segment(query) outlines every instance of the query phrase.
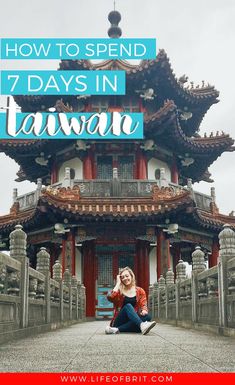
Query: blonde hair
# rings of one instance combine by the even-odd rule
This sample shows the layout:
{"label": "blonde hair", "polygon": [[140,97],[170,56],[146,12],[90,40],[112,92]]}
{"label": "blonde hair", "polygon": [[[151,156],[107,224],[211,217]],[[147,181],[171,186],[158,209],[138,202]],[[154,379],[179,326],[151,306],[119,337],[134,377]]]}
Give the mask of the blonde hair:
{"label": "blonde hair", "polygon": [[[124,271],[128,271],[130,273],[132,280],[132,286],[136,286],[136,284],[135,275],[133,271],[130,267],[126,266],[126,267],[120,269],[119,275],[120,277],[120,281],[121,279],[121,275]],[[125,286],[124,285],[121,280],[120,288],[120,292],[123,293],[123,290]]]}

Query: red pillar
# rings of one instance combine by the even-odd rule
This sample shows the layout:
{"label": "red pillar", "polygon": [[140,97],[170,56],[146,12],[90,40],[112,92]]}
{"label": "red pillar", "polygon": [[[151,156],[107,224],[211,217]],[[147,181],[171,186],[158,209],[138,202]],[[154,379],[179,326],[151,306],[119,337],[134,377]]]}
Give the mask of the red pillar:
{"label": "red pillar", "polygon": [[159,230],[157,234],[157,249],[156,247],[157,255],[157,279],[159,279],[161,274],[162,274],[162,243],[164,236],[164,235],[162,231],[163,230]]}
{"label": "red pillar", "polygon": [[137,164],[137,179],[147,179],[147,162],[146,158],[142,152],[139,152],[137,156],[138,161]]}
{"label": "red pillar", "polygon": [[84,179],[93,179],[93,170],[94,166],[93,164],[92,155],[90,151],[89,151],[86,157],[84,158],[83,163],[83,173]]}
{"label": "red pillar", "polygon": [[146,294],[148,298],[149,285],[150,281],[149,266],[149,250],[148,246],[146,242],[143,242],[143,262],[144,268],[143,273],[144,271],[143,283],[143,287],[146,293]]}
{"label": "red pillar", "polygon": [[75,257],[76,253],[75,242],[75,237],[74,233],[71,234],[71,238],[70,240],[72,243],[71,261],[71,272],[72,276],[75,275]]}
{"label": "red pillar", "polygon": [[141,262],[141,241],[139,240],[137,240],[136,245],[136,276],[137,286],[141,286],[141,273],[142,269]]}
{"label": "red pillar", "polygon": [[176,161],[174,158],[173,163],[171,169],[171,179],[172,183],[178,184],[179,180],[178,182],[179,177],[178,174],[178,170],[176,162]]}
{"label": "red pillar", "polygon": [[167,258],[167,264],[168,270],[171,266],[171,260],[170,247],[170,243],[169,239],[167,239],[165,240],[166,244]]}
{"label": "red pillar", "polygon": [[86,289],[86,316],[89,317],[94,317],[95,315],[95,299],[96,301],[95,294],[95,259],[94,246],[92,242],[86,242],[86,245],[84,245],[83,264],[83,269],[84,285]]}
{"label": "red pillar", "polygon": [[62,268],[62,274],[64,273],[65,269],[65,256],[66,240],[64,239],[62,239],[62,258],[61,262]]}
{"label": "red pillar", "polygon": [[176,244],[175,246],[174,244],[173,252],[174,250],[173,261],[173,267],[174,273],[176,276],[176,266],[178,263],[180,259],[181,253],[180,244]]}
{"label": "red pillar", "polygon": [[139,273],[140,281],[140,286],[145,289],[145,258],[144,241],[140,241],[140,275]]}
{"label": "red pillar", "polygon": [[118,254],[116,253],[114,253],[113,258],[113,277],[116,282],[116,278],[119,272],[118,269]]}
{"label": "red pillar", "polygon": [[219,246],[218,239],[216,238],[213,239],[212,248],[212,252],[209,258],[209,268],[210,268],[217,265],[218,263],[219,250]]}
{"label": "red pillar", "polygon": [[53,184],[57,182],[57,170],[58,172],[56,162],[53,162],[51,170],[51,184]]}

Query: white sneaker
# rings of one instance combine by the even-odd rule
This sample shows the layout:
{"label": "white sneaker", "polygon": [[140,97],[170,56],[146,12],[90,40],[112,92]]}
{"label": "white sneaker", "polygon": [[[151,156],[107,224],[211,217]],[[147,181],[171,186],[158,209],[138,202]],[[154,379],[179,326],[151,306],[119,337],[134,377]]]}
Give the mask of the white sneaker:
{"label": "white sneaker", "polygon": [[147,334],[156,324],[156,321],[150,321],[152,322],[146,321],[144,323],[143,321],[140,325],[140,328],[143,335]]}
{"label": "white sneaker", "polygon": [[117,334],[119,333],[119,329],[115,327],[107,326],[105,329],[105,334]]}

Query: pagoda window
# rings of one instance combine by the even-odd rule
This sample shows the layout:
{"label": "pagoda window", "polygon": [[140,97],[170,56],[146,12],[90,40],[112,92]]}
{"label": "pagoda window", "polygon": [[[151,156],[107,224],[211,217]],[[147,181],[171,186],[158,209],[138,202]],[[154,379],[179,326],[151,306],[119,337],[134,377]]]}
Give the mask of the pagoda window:
{"label": "pagoda window", "polygon": [[121,156],[123,157],[118,157],[118,177],[121,179],[133,179],[133,171],[134,161],[133,156]]}
{"label": "pagoda window", "polygon": [[92,112],[107,112],[109,105],[108,98],[103,97],[101,98],[92,98],[91,103],[91,108]]}
{"label": "pagoda window", "polygon": [[155,171],[155,179],[158,180],[160,179],[160,168],[157,168]]}
{"label": "pagoda window", "polygon": [[70,168],[70,178],[71,180],[75,179],[75,173],[76,173],[74,168]]}
{"label": "pagoda window", "polygon": [[113,161],[112,156],[98,156],[97,159],[97,179],[112,179],[113,175]]}
{"label": "pagoda window", "polygon": [[139,98],[137,97],[129,97],[127,96],[123,98],[123,101],[122,106],[124,111],[127,112],[139,112],[140,110],[140,105]]}
{"label": "pagoda window", "polygon": [[118,174],[118,178],[121,179],[133,179],[134,169],[134,157],[130,155],[131,156],[117,155],[119,156],[113,155],[109,155],[111,156],[97,156],[97,179],[112,179],[113,177],[113,169],[117,167]]}

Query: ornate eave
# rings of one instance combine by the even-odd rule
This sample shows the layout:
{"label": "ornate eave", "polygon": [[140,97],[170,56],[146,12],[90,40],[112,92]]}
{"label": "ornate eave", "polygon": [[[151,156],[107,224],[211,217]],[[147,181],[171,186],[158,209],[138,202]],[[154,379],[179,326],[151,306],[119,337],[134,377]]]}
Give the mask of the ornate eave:
{"label": "ornate eave", "polygon": [[10,214],[0,217],[0,230],[5,233],[11,231],[16,224],[20,223],[29,227],[32,222],[38,222],[37,218],[52,212],[61,217],[68,217],[72,220],[81,221],[87,220],[94,218],[110,221],[121,220],[127,221],[133,219],[147,220],[162,216],[172,212],[176,212],[192,204],[192,199],[189,191],[180,190],[176,192],[171,188],[159,188],[155,186],[151,197],[139,198],[117,198],[81,197],[79,187],[69,188],[53,188],[49,187],[43,190],[36,207],[30,210],[20,212],[15,203],[13,206]]}
{"label": "ornate eave", "polygon": [[[59,70],[122,70],[126,72],[126,94],[137,96],[137,93],[152,87],[157,95],[156,100],[162,102],[170,98],[174,100],[177,108],[182,110],[186,109],[192,112],[192,118],[188,121],[182,123],[182,128],[188,136],[193,135],[199,128],[201,122],[205,114],[211,105],[218,102],[219,92],[212,86],[208,85],[198,86],[194,88],[191,82],[191,88],[187,88],[174,74],[169,60],[164,50],[160,50],[155,60],[144,60],[138,65],[133,65],[124,60],[108,60],[97,63],[93,63],[88,60],[61,60]],[[59,97],[53,96],[37,96],[15,96],[15,100],[21,107],[23,112],[29,112],[39,110],[46,110],[47,108],[55,105]],[[77,97],[73,96],[61,96],[65,103],[73,105],[72,100]],[[89,97],[85,100],[88,104]]]}
{"label": "ornate eave", "polygon": [[214,202],[211,207],[211,211],[204,211],[196,207],[192,197],[190,191],[180,190],[176,191],[170,187],[160,188],[154,185],[152,196],[148,197],[132,198],[118,198],[82,197],[79,189],[76,185],[74,188],[55,188],[49,187],[43,190],[36,206],[32,209],[20,211],[18,203],[14,203],[9,214],[0,217],[0,232],[6,237],[16,224],[22,224],[26,230],[32,230],[44,225],[52,225],[58,220],[69,219],[70,223],[90,222],[95,220],[104,222],[126,222],[134,220],[152,224],[156,222],[162,221],[166,218],[174,218],[181,225],[218,233],[226,222],[235,230],[235,216],[220,214]]}
{"label": "ornate eave", "polygon": [[[194,137],[190,138],[186,136],[182,129],[179,121],[177,108],[173,101],[167,101],[161,109],[160,109],[154,114],[145,118],[146,137],[150,139],[154,139],[155,143],[165,148],[170,149],[173,153],[179,157],[178,166],[181,172],[182,177],[191,178],[195,181],[205,180],[209,181],[208,168],[224,151],[230,152],[235,150],[234,141],[230,136],[223,133],[219,135],[218,131],[214,137],[212,133],[210,137]],[[193,163],[191,165],[183,167],[180,160],[181,158],[183,162],[184,157],[189,157],[193,159]],[[154,156],[154,151],[151,152]]]}
{"label": "ornate eave", "polygon": [[65,60],[61,61],[59,68],[61,70],[112,70],[114,69],[126,71],[127,80],[139,80],[145,78],[145,77],[153,79],[153,75],[162,75],[164,76],[164,83],[174,91],[176,96],[179,95],[186,102],[199,104],[203,101],[208,100],[215,102],[220,93],[214,87],[209,85],[202,87],[188,89],[177,79],[171,67],[170,61],[165,51],[162,48],[158,53],[156,59],[148,60],[144,60],[138,65],[133,65],[123,60],[107,60],[100,63],[92,63],[88,60],[79,60],[69,61]]}
{"label": "ornate eave", "polygon": [[225,215],[219,213],[208,212],[197,209],[193,214],[193,218],[196,223],[206,229],[210,229],[214,231],[219,232],[222,230],[224,224],[228,224],[232,227],[231,228],[235,230],[235,216]]}
{"label": "ornate eave", "polygon": [[[209,137],[193,137],[189,138],[182,129],[177,108],[173,100],[167,100],[164,104],[158,111],[151,115],[145,114],[145,137],[148,139],[154,139],[156,144],[162,146],[171,151],[179,158],[178,164],[182,177],[186,179],[191,178],[195,181],[205,180],[211,181],[208,174],[208,167],[225,151],[229,152],[234,151],[234,140],[228,135],[222,132],[222,134],[216,133],[216,135],[211,134]],[[3,151],[20,165],[20,170],[18,173],[18,182],[27,179],[34,182],[38,177],[43,178],[44,183],[50,172],[49,167],[40,165],[35,162],[35,158],[43,152],[45,156],[50,155],[50,161],[53,161],[53,154],[62,149],[67,145],[67,141],[61,140],[53,140],[53,150],[52,152],[50,140],[2,140],[0,143],[0,151]],[[182,166],[181,161],[186,155],[194,160],[193,164],[186,167]],[[61,101],[60,108],[66,107]],[[154,155],[154,151],[151,151],[151,155]],[[76,142],[73,139],[72,143]]]}

